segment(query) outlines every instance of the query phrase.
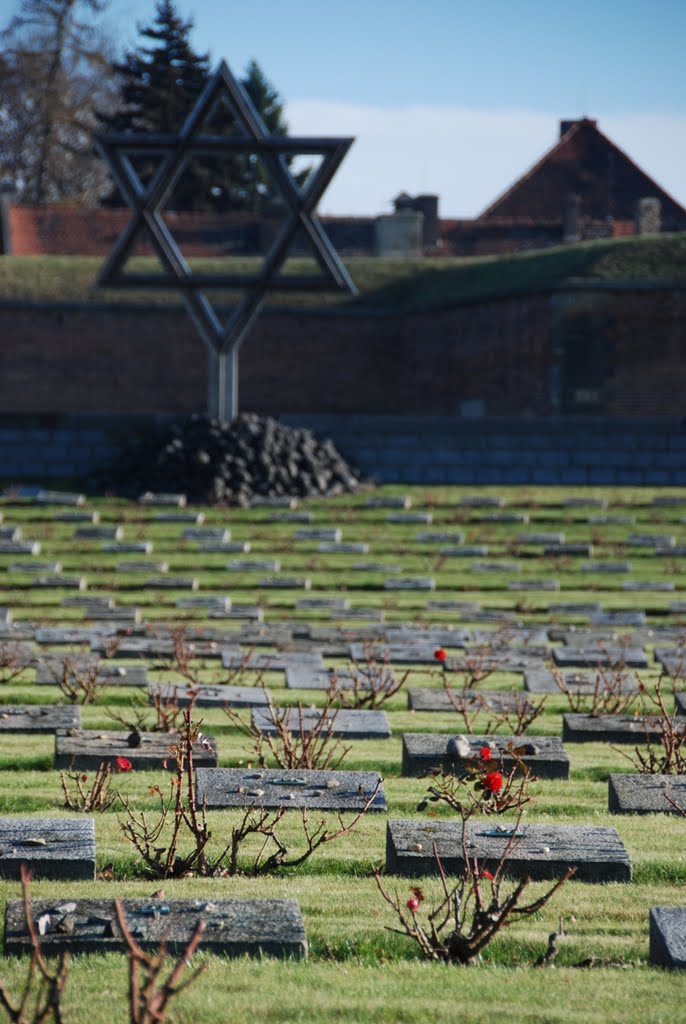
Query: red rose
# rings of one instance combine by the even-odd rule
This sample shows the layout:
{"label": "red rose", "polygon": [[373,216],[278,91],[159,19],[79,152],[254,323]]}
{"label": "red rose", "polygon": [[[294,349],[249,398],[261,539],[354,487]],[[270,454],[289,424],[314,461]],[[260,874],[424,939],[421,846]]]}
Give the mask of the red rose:
{"label": "red rose", "polygon": [[487,869],[483,869],[481,873],[482,877],[488,880],[493,881],[495,876],[488,870]]}
{"label": "red rose", "polygon": [[501,772],[494,771],[485,775],[483,782],[484,788],[492,793],[496,793],[500,791],[503,785],[503,778]]}
{"label": "red rose", "polygon": [[481,759],[486,760],[490,760],[492,756],[492,752],[490,746],[485,746],[480,749],[480,755]]}
{"label": "red rose", "polygon": [[439,661],[442,662],[446,660],[446,652],[441,646],[434,651],[434,658]]}
{"label": "red rose", "polygon": [[116,770],[120,772],[132,771],[132,764],[130,760],[122,756],[118,756],[116,759]]}
{"label": "red rose", "polygon": [[407,907],[413,914],[417,912],[420,904],[418,899],[414,895],[407,900]]}

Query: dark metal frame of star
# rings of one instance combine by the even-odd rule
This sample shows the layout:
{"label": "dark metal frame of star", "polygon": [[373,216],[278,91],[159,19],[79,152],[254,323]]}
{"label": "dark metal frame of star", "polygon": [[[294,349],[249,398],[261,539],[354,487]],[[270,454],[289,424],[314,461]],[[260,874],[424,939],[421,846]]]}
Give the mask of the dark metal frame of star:
{"label": "dark metal frame of star", "polygon": [[[95,137],[95,143],[133,215],[114,245],[95,281],[97,287],[126,287],[180,290],[189,313],[209,352],[209,413],[232,420],[237,413],[237,357],[239,349],[253,325],[269,291],[341,290],[356,294],[355,287],[314,211],[354,139],[350,138],[271,136],[244,89],[222,60],[177,134],[115,133]],[[164,221],[162,210],[192,156],[242,154],[259,155],[288,211],[285,220],[256,274],[193,274]],[[321,271],[321,275],[279,275],[298,230],[303,229]],[[141,231],[146,231],[166,274],[123,273]],[[227,97],[240,135],[201,134],[199,129],[223,96]],[[209,288],[245,288],[244,295],[225,324],[221,323],[203,290]],[[283,157],[297,155],[322,156],[321,162],[301,190]],[[142,184],[129,158],[136,155],[160,156],[160,163],[147,185]]]}

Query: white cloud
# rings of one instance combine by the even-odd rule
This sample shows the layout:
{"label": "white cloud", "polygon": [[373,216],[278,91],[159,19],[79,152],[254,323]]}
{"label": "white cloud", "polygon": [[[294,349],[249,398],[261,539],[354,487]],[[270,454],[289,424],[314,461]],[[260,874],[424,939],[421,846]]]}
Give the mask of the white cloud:
{"label": "white cloud", "polygon": [[[480,111],[449,107],[414,106],[394,109],[303,100],[289,102],[287,112],[291,133],[305,135],[355,135],[355,142],[319,206],[323,214],[374,215],[392,210],[392,200],[400,191],[438,193],[440,214],[445,217],[474,217],[553,146],[559,134],[558,120],[550,115],[526,111]],[[597,115],[599,127],[679,202],[686,203],[686,181],[682,172],[686,162],[686,115]]]}

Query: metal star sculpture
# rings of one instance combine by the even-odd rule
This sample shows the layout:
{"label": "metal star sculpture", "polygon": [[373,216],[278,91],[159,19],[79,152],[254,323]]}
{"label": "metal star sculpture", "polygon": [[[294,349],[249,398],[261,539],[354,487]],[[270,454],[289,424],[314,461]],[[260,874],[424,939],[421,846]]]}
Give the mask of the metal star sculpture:
{"label": "metal star sculpture", "polygon": [[[356,290],[314,211],[354,139],[347,138],[271,136],[241,84],[234,77],[224,61],[213,74],[178,134],[114,133],[96,138],[96,145],[133,214],[97,277],[96,285],[180,290],[190,315],[208,350],[208,402],[210,415],[232,420],[238,413],[238,351],[260,312],[268,291],[343,290],[356,294]],[[191,271],[163,219],[163,208],[189,161],[199,155],[241,155],[260,156],[275,189],[285,204],[288,213],[257,274],[198,274]],[[318,275],[279,274],[298,230],[303,230],[322,273]],[[146,231],[164,269],[163,274],[123,273],[141,231]],[[225,323],[221,323],[203,290],[210,288],[245,288],[244,296]],[[223,98],[227,101],[235,122],[233,134],[206,134],[201,130]],[[297,155],[319,155],[322,161],[301,189],[284,158]],[[135,156],[157,157],[160,161],[149,181],[144,185],[129,158]]]}

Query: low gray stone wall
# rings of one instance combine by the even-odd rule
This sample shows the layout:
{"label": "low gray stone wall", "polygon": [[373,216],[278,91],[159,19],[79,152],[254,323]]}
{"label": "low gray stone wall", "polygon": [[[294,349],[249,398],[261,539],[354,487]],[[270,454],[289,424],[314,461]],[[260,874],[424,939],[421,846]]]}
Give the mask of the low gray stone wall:
{"label": "low gray stone wall", "polygon": [[[680,419],[530,418],[476,418],[409,416],[286,415],[281,418],[288,424],[309,427],[322,436],[331,436],[347,459],[378,482],[457,484],[686,485],[686,427]],[[108,416],[67,414],[39,415],[0,415],[0,476],[5,482],[78,477],[113,455],[127,436],[171,422],[173,416]]]}

